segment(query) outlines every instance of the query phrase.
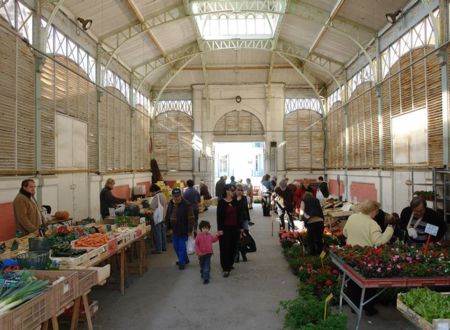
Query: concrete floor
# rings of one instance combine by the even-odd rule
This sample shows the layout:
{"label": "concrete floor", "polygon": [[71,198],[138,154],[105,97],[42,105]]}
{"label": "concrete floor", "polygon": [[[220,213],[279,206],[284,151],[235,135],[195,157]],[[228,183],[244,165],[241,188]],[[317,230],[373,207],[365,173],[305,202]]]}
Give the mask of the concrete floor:
{"label": "concrete floor", "polygon": [[[171,245],[163,255],[150,255],[149,260],[149,270],[143,277],[131,276],[130,285],[123,296],[117,291],[104,287],[96,288],[91,295],[92,299],[98,300],[100,308],[94,319],[94,329],[191,329],[282,329],[283,317],[276,313],[279,301],[295,297],[298,280],[291,272],[282,254],[276,231],[271,237],[271,218],[263,217],[261,207],[257,205],[251,212],[252,220],[256,223],[251,230],[257,244],[258,251],[248,255],[249,262],[236,264],[229,278],[222,278],[219,260],[218,242],[214,246],[215,253],[212,260],[211,283],[204,286],[200,278],[198,261],[194,254],[190,256],[191,264],[182,272],[175,265],[176,258]],[[416,329],[399,314],[394,307],[380,309],[380,316],[369,318],[363,317],[360,329],[380,330],[393,329]],[[209,220],[215,233],[216,223],[216,208],[212,207],[200,216],[200,220]],[[348,307],[344,307],[344,312],[349,315],[348,329],[355,329],[355,315],[351,314]]]}

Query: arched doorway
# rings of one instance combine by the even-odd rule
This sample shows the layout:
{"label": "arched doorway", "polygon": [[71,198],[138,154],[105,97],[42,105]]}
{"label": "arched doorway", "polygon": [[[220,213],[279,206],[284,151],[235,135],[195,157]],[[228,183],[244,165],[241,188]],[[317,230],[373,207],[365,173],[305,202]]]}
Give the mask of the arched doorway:
{"label": "arched doorway", "polygon": [[214,171],[215,183],[221,175],[231,176],[235,176],[236,180],[242,179],[243,184],[248,177],[254,182],[258,182],[264,171],[265,145],[265,134],[263,125],[259,118],[250,112],[243,110],[233,110],[222,116],[216,123],[214,129],[213,148],[214,152]]}

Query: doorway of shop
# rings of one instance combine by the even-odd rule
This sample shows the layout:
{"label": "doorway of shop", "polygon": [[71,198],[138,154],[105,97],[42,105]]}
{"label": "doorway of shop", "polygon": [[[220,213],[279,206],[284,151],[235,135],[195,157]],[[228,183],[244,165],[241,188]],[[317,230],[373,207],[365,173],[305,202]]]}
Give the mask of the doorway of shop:
{"label": "doorway of shop", "polygon": [[214,145],[214,158],[215,162],[214,169],[214,182],[217,182],[220,177],[226,175],[228,184],[230,181],[230,177],[234,176],[236,181],[245,184],[247,177],[251,179],[252,184],[258,186],[262,176],[264,175],[264,142],[216,142]]}

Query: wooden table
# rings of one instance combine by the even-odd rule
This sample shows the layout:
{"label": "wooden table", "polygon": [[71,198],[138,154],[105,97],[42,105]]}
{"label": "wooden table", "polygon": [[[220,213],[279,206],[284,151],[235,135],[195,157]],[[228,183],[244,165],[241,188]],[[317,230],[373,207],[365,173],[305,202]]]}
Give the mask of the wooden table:
{"label": "wooden table", "polygon": [[327,226],[331,229],[334,226],[336,226],[343,222],[341,221],[345,221],[349,218],[348,217],[355,213],[352,211],[344,211],[340,209],[327,209],[322,212],[324,212],[325,220],[325,226]]}

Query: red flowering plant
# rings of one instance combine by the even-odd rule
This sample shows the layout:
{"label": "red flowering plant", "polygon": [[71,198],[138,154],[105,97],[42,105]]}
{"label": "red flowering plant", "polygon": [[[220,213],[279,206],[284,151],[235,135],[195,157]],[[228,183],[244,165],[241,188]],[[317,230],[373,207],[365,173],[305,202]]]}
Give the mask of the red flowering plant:
{"label": "red flowering plant", "polygon": [[341,229],[333,229],[335,228],[330,229],[325,227],[324,229],[323,236],[323,241],[325,246],[332,246],[336,245],[341,246],[345,245],[346,239],[344,235],[343,234],[343,230]]}
{"label": "red flowering plant", "polygon": [[305,241],[306,235],[306,230],[302,231],[296,231],[280,230],[279,234],[280,242],[283,248],[284,249],[292,247],[294,244],[298,243],[304,245],[305,245],[306,239]]}
{"label": "red flowering plant", "polygon": [[450,267],[449,248],[438,244],[431,244],[426,255],[422,246],[401,244],[395,245],[382,245],[378,247],[361,247],[355,246],[333,247],[332,250],[338,257],[351,266],[366,278],[381,278],[404,277],[426,277],[447,276],[450,272]]}
{"label": "red flowering plant", "polygon": [[304,283],[312,287],[314,293],[317,297],[322,298],[332,293],[337,298],[339,291],[340,273],[337,269],[330,265],[323,265],[325,266],[312,271],[308,279]]}

